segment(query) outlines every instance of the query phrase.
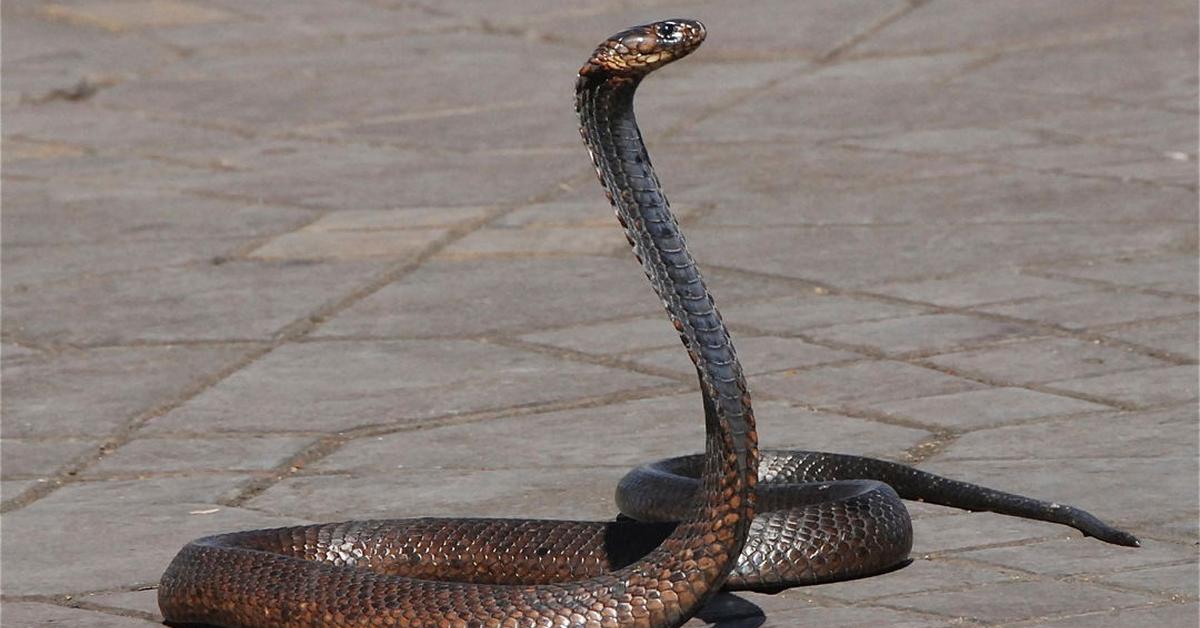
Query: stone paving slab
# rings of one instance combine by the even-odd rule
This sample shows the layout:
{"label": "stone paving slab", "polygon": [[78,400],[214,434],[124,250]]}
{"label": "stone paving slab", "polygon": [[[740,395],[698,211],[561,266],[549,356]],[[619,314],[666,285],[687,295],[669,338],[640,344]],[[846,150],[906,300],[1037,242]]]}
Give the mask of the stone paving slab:
{"label": "stone paving slab", "polygon": [[1142,549],[1112,548],[1060,526],[913,502],[914,564],[880,577],[767,594],[718,595],[688,626],[1194,626],[1200,598],[1197,407],[1197,6],[1182,0],[996,0],[681,1],[525,0],[451,2],[165,0],[13,0],[3,5],[2,363],[5,393],[0,440],[0,600],[4,625],[147,626],[160,621],[153,587],[179,546],[201,534],[329,519],[418,516],[613,517],[612,486],[634,463],[699,450],[704,442],[690,366],[627,250],[579,144],[571,105],[574,71],[601,37],[631,24],[678,14],[706,20],[711,36],[702,51],[646,82],[638,113],[659,173],[750,373],[763,445],[860,453],[911,462],[933,472],[1085,507],[1141,536]]}

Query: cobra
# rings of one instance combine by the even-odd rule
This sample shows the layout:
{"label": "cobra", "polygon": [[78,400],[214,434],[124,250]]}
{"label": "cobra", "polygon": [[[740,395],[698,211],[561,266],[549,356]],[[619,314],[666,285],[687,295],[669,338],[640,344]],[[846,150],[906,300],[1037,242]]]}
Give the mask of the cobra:
{"label": "cobra", "polygon": [[904,565],[911,547],[911,524],[900,497],[1063,523],[1111,543],[1137,545],[1137,539],[1080,510],[949,480],[899,464],[867,458],[813,452],[759,451],[749,391],[729,334],[693,260],[655,174],[632,111],[637,85],[652,71],[693,52],[705,38],[705,27],[697,21],[674,19],[632,28],[603,41],[579,72],[575,96],[582,132],[601,182],[634,251],[697,369],[706,429],[705,453],[642,466],[621,481],[617,500],[626,517],[604,522],[501,519],[416,519],[357,521],[230,533],[194,540],[181,550],[164,573],[158,591],[160,608],[167,622],[250,627],[311,626],[509,627],[513,626],[664,627],[682,625],[722,586],[765,590],[869,575]]}

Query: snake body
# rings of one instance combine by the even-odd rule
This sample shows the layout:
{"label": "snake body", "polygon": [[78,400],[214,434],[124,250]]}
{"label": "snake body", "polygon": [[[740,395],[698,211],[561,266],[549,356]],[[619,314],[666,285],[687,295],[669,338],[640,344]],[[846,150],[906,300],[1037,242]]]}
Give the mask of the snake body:
{"label": "snake body", "polygon": [[911,524],[900,497],[1063,522],[1110,542],[1136,544],[1134,537],[1110,528],[1084,512],[944,479],[899,464],[859,457],[809,452],[763,452],[761,466],[750,396],[732,342],[688,250],[649,161],[631,106],[637,86],[650,72],[693,51],[705,38],[704,26],[693,20],[669,20],[625,30],[602,43],[579,72],[575,98],[583,135],[601,181],[634,250],[698,371],[706,426],[705,453],[644,465],[621,481],[617,502],[628,517],[606,522],[497,519],[420,519],[357,521],[230,533],[195,540],[182,548],[164,574],[159,587],[159,605],[168,623],[251,627],[316,626],[506,627],[511,626],[661,627],[682,625],[721,586],[768,590],[873,574],[904,564],[911,546]]}

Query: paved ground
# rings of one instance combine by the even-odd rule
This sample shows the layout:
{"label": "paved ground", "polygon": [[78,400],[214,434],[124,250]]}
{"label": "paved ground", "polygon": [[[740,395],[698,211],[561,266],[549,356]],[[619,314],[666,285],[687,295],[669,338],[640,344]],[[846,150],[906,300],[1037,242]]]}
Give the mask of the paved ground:
{"label": "paved ground", "polygon": [[3,11],[3,608],[5,625],[144,626],[158,621],[153,588],[167,561],[184,542],[203,533],[332,519],[417,515],[612,517],[612,485],[634,462],[700,449],[699,403],[681,351],[614,225],[576,134],[570,98],[576,68],[600,38],[631,23],[679,14],[705,19],[712,33],[703,50],[645,85],[640,114],[659,169],[751,372],[764,445],[872,453],[954,476],[1083,506],[1141,535],[1143,549],[1113,548],[1056,526],[914,504],[915,564],[874,580],[720,599],[702,617],[719,625],[930,626],[1196,626],[1197,608],[1197,15],[1194,1],[886,0],[631,3],[602,0],[461,1],[9,0]]}

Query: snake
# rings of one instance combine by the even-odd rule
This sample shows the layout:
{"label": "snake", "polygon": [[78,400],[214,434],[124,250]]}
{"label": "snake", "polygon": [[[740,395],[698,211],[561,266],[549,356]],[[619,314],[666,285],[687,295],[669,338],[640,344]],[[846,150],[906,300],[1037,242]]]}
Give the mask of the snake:
{"label": "snake", "polygon": [[914,499],[972,510],[984,510],[1066,524],[1109,543],[1137,546],[1137,539],[1076,508],[1014,495],[936,476],[899,463],[842,454],[759,449],[749,389],[730,336],[689,250],[652,166],[633,112],[633,94],[652,71],[692,53],[707,36],[703,23],[676,18],[630,28],[605,40],[577,73],[576,106],[583,137],[601,183],[634,252],[696,368],[706,429],[704,453],[643,464],[620,480],[616,498],[622,514],[610,521],[461,518],[365,520],[235,532],[195,539],[180,550],[162,576],[158,589],[159,608],[168,624],[236,627],[329,626],[396,626],[450,628],[553,626],[658,628],[682,625],[721,589],[766,591],[877,574],[906,565],[912,544],[912,524],[902,499]]}

